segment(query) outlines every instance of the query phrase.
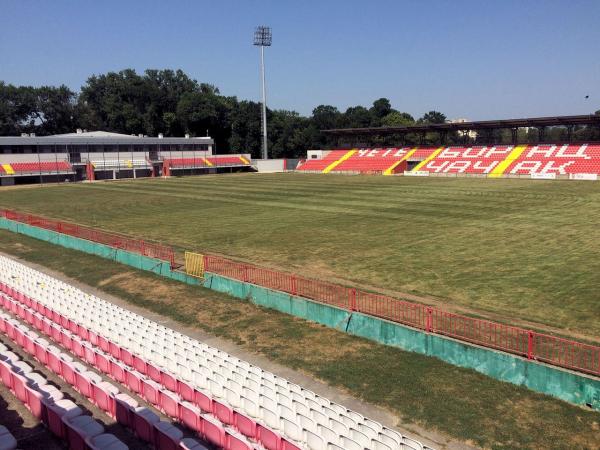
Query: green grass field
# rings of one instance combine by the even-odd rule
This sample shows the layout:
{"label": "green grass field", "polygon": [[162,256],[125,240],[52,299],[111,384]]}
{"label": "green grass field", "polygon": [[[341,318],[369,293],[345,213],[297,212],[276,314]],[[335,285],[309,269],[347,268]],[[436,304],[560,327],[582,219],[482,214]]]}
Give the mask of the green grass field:
{"label": "green grass field", "polygon": [[215,252],[324,279],[350,280],[359,284],[423,297],[423,301],[505,322],[559,329],[561,333],[594,340],[600,339],[600,238],[600,184],[587,182],[427,178],[284,174],[262,175],[247,175],[152,179],[112,183],[79,184],[0,190],[0,205],[170,243],[183,249]]}

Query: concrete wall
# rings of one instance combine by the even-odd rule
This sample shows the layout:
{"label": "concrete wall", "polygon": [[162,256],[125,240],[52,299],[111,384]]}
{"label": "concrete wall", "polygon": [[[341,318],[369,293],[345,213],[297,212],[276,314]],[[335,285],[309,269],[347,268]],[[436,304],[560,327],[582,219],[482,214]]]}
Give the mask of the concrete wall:
{"label": "concrete wall", "polygon": [[9,220],[0,217],[0,229],[4,229],[22,234],[67,248],[80,251],[98,256],[131,266],[137,269],[149,271],[168,278],[194,285],[200,285],[200,280],[178,271],[171,269],[168,262],[119,249],[67,235]]}
{"label": "concrete wall", "polygon": [[594,377],[566,370],[529,360],[510,354],[468,344],[449,338],[424,332],[374,317],[348,311],[224,277],[213,274],[206,274],[204,286],[208,288],[240,298],[249,300],[256,304],[290,314],[387,345],[437,358],[458,366],[472,369],[499,380],[527,387],[532,390],[559,398],[572,403],[589,406],[600,412],[600,380]]}
{"label": "concrete wall", "polygon": [[254,159],[252,162],[253,165],[257,167],[258,171],[262,173],[268,173],[283,172],[285,165],[285,159],[270,159],[266,160],[262,159]]}

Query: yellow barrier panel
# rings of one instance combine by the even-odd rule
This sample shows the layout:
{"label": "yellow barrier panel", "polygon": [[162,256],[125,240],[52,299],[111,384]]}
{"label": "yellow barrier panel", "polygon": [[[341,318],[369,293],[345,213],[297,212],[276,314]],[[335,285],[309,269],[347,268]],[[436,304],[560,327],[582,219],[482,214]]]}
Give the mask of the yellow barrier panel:
{"label": "yellow barrier panel", "polygon": [[204,256],[201,254],[185,251],[185,269],[187,274],[196,277],[200,278],[204,278]]}

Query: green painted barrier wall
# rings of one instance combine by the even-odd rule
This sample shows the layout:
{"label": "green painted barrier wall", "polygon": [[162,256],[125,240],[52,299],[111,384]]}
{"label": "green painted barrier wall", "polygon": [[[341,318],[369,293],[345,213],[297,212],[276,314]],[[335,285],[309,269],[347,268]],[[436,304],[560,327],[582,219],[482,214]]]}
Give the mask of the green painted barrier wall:
{"label": "green painted barrier wall", "polygon": [[158,275],[163,276],[178,281],[194,285],[200,285],[201,281],[182,272],[172,270],[168,262],[93,242],[22,223],[0,218],[0,228],[29,236],[41,240],[68,248],[80,251],[98,256],[131,266],[138,269],[152,272]]}
{"label": "green painted barrier wall", "polygon": [[[438,358],[455,365],[472,369],[497,379],[515,384],[577,404],[590,406],[600,412],[600,380],[595,378],[524,359],[513,355],[463,343],[446,337],[430,334],[381,319],[349,311],[210,273],[206,273],[203,283],[204,287],[302,318],[387,345]],[[199,285],[203,282],[182,272],[172,270],[167,262],[32,226],[0,218],[0,229],[4,229],[69,248],[109,259],[168,278],[193,285]]]}
{"label": "green painted barrier wall", "polygon": [[204,286],[211,289],[270,308],[315,322],[387,345],[437,358],[455,365],[472,369],[499,380],[527,387],[532,390],[553,396],[572,403],[590,406],[594,409],[600,411],[600,380],[595,378],[532,361],[510,354],[463,343],[450,338],[424,332],[381,319],[333,307],[258,286],[231,279],[216,274],[206,273]]}

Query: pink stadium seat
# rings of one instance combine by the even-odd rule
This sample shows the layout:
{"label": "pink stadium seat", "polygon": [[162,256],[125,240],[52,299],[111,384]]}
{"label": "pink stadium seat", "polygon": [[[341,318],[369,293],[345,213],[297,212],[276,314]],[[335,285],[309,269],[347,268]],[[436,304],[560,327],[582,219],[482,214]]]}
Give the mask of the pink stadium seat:
{"label": "pink stadium seat", "polygon": [[199,407],[202,411],[207,412],[213,412],[212,403],[212,399],[202,392],[196,389],[194,392],[194,404]]}
{"label": "pink stadium seat", "polygon": [[153,380],[145,378],[146,379],[142,379],[142,395],[144,399],[153,405],[160,406],[160,391],[161,387],[158,383]]}
{"label": "pink stadium seat", "polygon": [[181,450],[208,450],[208,448],[194,440],[194,439],[189,438],[185,438],[181,440],[179,445]]}
{"label": "pink stadium seat", "polygon": [[127,366],[123,363],[115,359],[111,359],[109,368],[108,372],[112,378],[120,383],[125,384],[127,383]]}
{"label": "pink stadium seat", "polygon": [[271,430],[265,427],[258,423],[257,428],[257,438],[263,445],[266,449],[271,450],[278,450],[280,446],[280,442],[281,440],[280,436]]}
{"label": "pink stadium seat", "polygon": [[82,410],[70,400],[64,399],[56,402],[50,401],[45,401],[48,419],[48,426],[51,432],[57,436],[64,439],[66,438],[66,429],[62,420],[63,417],[74,417],[82,415]]}
{"label": "pink stadium seat", "polygon": [[160,389],[159,394],[159,401],[161,409],[167,416],[177,418],[179,415],[179,397],[174,393],[168,390],[164,389]]}
{"label": "pink stadium seat", "polygon": [[92,385],[94,403],[102,410],[114,418],[116,415],[115,396],[119,393],[119,389],[115,386],[108,382],[103,381],[97,384]]}
{"label": "pink stadium seat", "polygon": [[[7,388],[12,389],[12,376],[11,363],[7,360],[0,359],[0,375],[3,383]],[[5,356],[7,355],[2,355]]]}
{"label": "pink stadium seat", "polygon": [[126,375],[127,385],[130,390],[137,394],[142,394],[143,387],[142,382],[144,376],[140,373],[134,370],[127,370]]}
{"label": "pink stadium seat", "polygon": [[161,369],[157,366],[151,363],[147,362],[146,363],[146,375],[150,377],[151,379],[157,383],[161,383]]}
{"label": "pink stadium seat", "polygon": [[205,439],[209,442],[216,446],[222,447],[226,446],[225,431],[220,422],[208,415],[201,415],[200,418],[202,433]]}
{"label": "pink stadium seat", "polygon": [[135,369],[137,371],[142,374],[147,374],[147,365],[145,360],[137,355],[132,355],[132,360],[133,364],[132,365]]}
{"label": "pink stadium seat", "polygon": [[177,391],[181,398],[186,401],[191,402],[194,400],[194,388],[191,383],[182,380],[178,380],[177,385]]}
{"label": "pink stadium seat", "polygon": [[90,416],[86,415],[73,416],[63,415],[62,417],[62,421],[66,431],[66,437],[69,443],[70,450],[86,450],[86,440],[104,433],[104,427]]}
{"label": "pink stadium seat", "polygon": [[177,428],[170,423],[162,421],[160,421],[154,424],[155,436],[154,444],[156,449],[167,450],[177,450],[180,442],[184,434]]}
{"label": "pink stadium seat", "polygon": [[147,442],[154,443],[154,424],[159,422],[159,417],[146,407],[139,407],[134,409],[132,416],[133,416],[133,428],[136,435],[141,439]]}
{"label": "pink stadium seat", "polygon": [[134,428],[134,423],[133,418],[134,412],[138,405],[137,401],[128,395],[123,393],[120,393],[115,396],[115,417],[118,422],[123,425],[129,428]]}
{"label": "pink stadium seat", "polygon": [[178,417],[180,421],[190,429],[197,432],[201,432],[201,425],[200,420],[201,410],[191,403],[186,401],[182,401],[179,405]]}
{"label": "pink stadium seat", "polygon": [[229,450],[253,450],[251,446],[247,440],[241,435],[237,433],[232,430],[227,430],[225,440],[226,438],[226,444],[225,448]]}
{"label": "pink stadium seat", "polygon": [[159,382],[169,390],[172,391],[177,392],[178,388],[178,382],[176,378],[172,374],[167,371],[161,370],[160,375],[160,379],[157,381]]}
{"label": "pink stadium seat", "polygon": [[129,448],[127,446],[112,434],[100,434],[92,437],[88,437],[85,441],[87,447],[91,450],[126,450]]}
{"label": "pink stadium seat", "polygon": [[81,394],[89,399],[93,399],[93,385],[101,382],[102,378],[95,373],[90,371],[84,372],[75,372],[75,387]]}

